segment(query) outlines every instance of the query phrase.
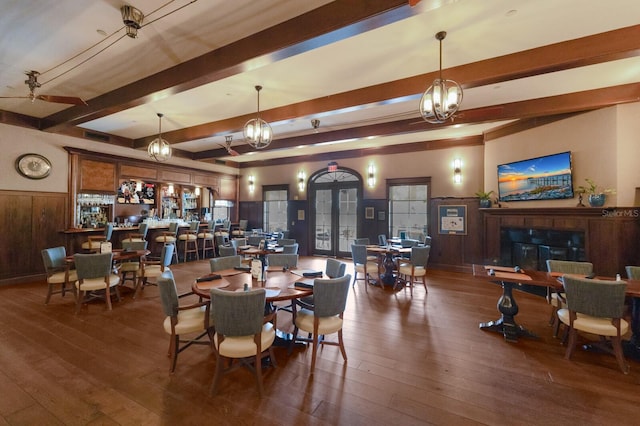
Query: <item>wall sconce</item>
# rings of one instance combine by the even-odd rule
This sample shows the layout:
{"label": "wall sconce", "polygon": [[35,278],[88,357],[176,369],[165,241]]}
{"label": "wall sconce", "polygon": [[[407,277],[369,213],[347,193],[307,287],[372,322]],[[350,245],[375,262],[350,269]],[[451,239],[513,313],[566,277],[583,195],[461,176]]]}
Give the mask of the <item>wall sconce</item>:
{"label": "wall sconce", "polygon": [[306,176],[304,171],[300,170],[302,171],[299,171],[297,176],[298,180],[298,188],[300,192],[303,192],[305,188],[305,180]]}
{"label": "wall sconce", "polygon": [[255,186],[255,178],[253,175],[249,175],[248,178],[249,192],[252,193],[254,192]]}
{"label": "wall sconce", "polygon": [[369,164],[368,169],[367,182],[369,187],[372,188],[374,187],[376,182],[375,175],[375,168],[373,164],[371,164],[373,163]]}
{"label": "wall sconce", "polygon": [[201,193],[200,187],[195,187],[195,195],[199,197]]}
{"label": "wall sconce", "polygon": [[453,176],[453,180],[455,184],[460,184],[462,180],[461,167],[461,159],[457,158],[454,161],[453,165],[453,169],[454,173]]}

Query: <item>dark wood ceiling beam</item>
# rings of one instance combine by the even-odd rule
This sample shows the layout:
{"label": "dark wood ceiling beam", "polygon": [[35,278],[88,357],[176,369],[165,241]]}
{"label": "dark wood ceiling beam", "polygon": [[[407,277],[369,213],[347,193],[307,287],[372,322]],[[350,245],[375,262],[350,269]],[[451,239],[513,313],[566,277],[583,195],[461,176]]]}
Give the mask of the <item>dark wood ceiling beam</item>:
{"label": "dark wood ceiling beam", "polygon": [[[404,0],[369,0],[365,2],[357,0],[337,0],[292,19],[200,56],[87,101],[89,106],[72,107],[46,117],[43,121],[43,130],[56,131],[65,126],[76,125],[124,110],[160,99],[215,81],[250,70],[252,66],[248,63],[259,57],[263,59],[259,66],[281,60],[341,39],[350,37],[357,33],[364,32],[397,20],[410,16],[414,13]],[[404,12],[400,14],[392,12],[400,7]],[[347,27],[351,27],[352,31],[343,31]]]}
{"label": "dark wood ceiling beam", "polygon": [[[476,87],[540,74],[560,71],[572,68],[640,55],[640,48],[636,40],[640,38],[640,25],[604,33],[559,43],[447,69],[443,71],[446,77],[458,81],[466,88]],[[288,120],[320,113],[326,113],[352,107],[364,107],[399,98],[418,95],[437,77],[437,71],[421,75],[376,85],[268,110],[261,111],[262,118],[270,122]],[[190,141],[238,131],[252,115],[246,115],[217,122],[207,123],[167,133],[167,137],[174,141]],[[155,136],[150,136],[136,141],[140,147],[146,145]]]}

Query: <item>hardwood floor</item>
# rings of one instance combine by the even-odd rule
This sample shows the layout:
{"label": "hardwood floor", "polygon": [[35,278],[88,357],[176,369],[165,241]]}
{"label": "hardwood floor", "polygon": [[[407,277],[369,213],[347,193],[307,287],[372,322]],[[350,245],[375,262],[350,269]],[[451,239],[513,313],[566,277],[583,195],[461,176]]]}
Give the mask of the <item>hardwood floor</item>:
{"label": "hardwood floor", "polygon": [[[251,374],[243,368],[223,378],[218,396],[208,396],[216,361],[207,346],[193,346],[180,354],[175,374],[169,375],[168,338],[162,327],[163,316],[156,287],[147,287],[135,302],[127,292],[109,313],[103,303],[93,303],[74,316],[73,296],[53,295],[50,305],[44,305],[45,283],[0,287],[0,425],[85,425],[89,424],[152,425],[164,424],[349,425],[487,424],[491,425],[636,424],[640,403],[640,363],[629,359],[631,373],[623,376],[613,356],[577,350],[571,361],[564,360],[564,349],[548,325],[550,309],[544,299],[517,291],[515,296],[521,310],[516,319],[541,337],[507,344],[499,334],[479,330],[477,323],[497,318],[496,304],[501,288],[463,274],[428,271],[428,293],[418,285],[411,300],[408,290],[395,293],[370,286],[367,294],[360,280],[349,295],[344,331],[348,362],[344,363],[337,347],[320,348],[315,375],[309,376],[311,349],[298,348],[289,356],[284,348],[276,348],[277,368],[266,368],[264,397],[260,400]],[[208,260],[171,266],[181,290],[186,291],[194,278],[209,271]],[[324,268],[324,258],[302,258],[304,267]],[[290,314],[281,310],[278,320],[279,328],[290,328]]]}

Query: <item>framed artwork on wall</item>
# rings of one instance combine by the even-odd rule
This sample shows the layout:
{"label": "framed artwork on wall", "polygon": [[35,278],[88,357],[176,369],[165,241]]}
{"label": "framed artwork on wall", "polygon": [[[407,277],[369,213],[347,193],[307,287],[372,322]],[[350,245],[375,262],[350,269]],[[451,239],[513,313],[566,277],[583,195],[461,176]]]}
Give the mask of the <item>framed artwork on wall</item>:
{"label": "framed artwork on wall", "polygon": [[366,207],[365,210],[365,219],[374,219],[374,207]]}
{"label": "framed artwork on wall", "polygon": [[460,235],[467,235],[466,224],[466,205],[441,205],[439,207],[438,214],[439,234]]}

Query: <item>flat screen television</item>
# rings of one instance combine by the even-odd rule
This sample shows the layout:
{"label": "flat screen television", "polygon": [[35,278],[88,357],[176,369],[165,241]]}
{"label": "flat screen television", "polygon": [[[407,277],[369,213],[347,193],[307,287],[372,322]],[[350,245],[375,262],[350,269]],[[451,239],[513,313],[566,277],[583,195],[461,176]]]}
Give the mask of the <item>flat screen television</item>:
{"label": "flat screen television", "polygon": [[500,201],[547,200],[573,198],[574,194],[572,180],[572,170],[571,153],[570,151],[503,164],[498,166],[498,184]]}

